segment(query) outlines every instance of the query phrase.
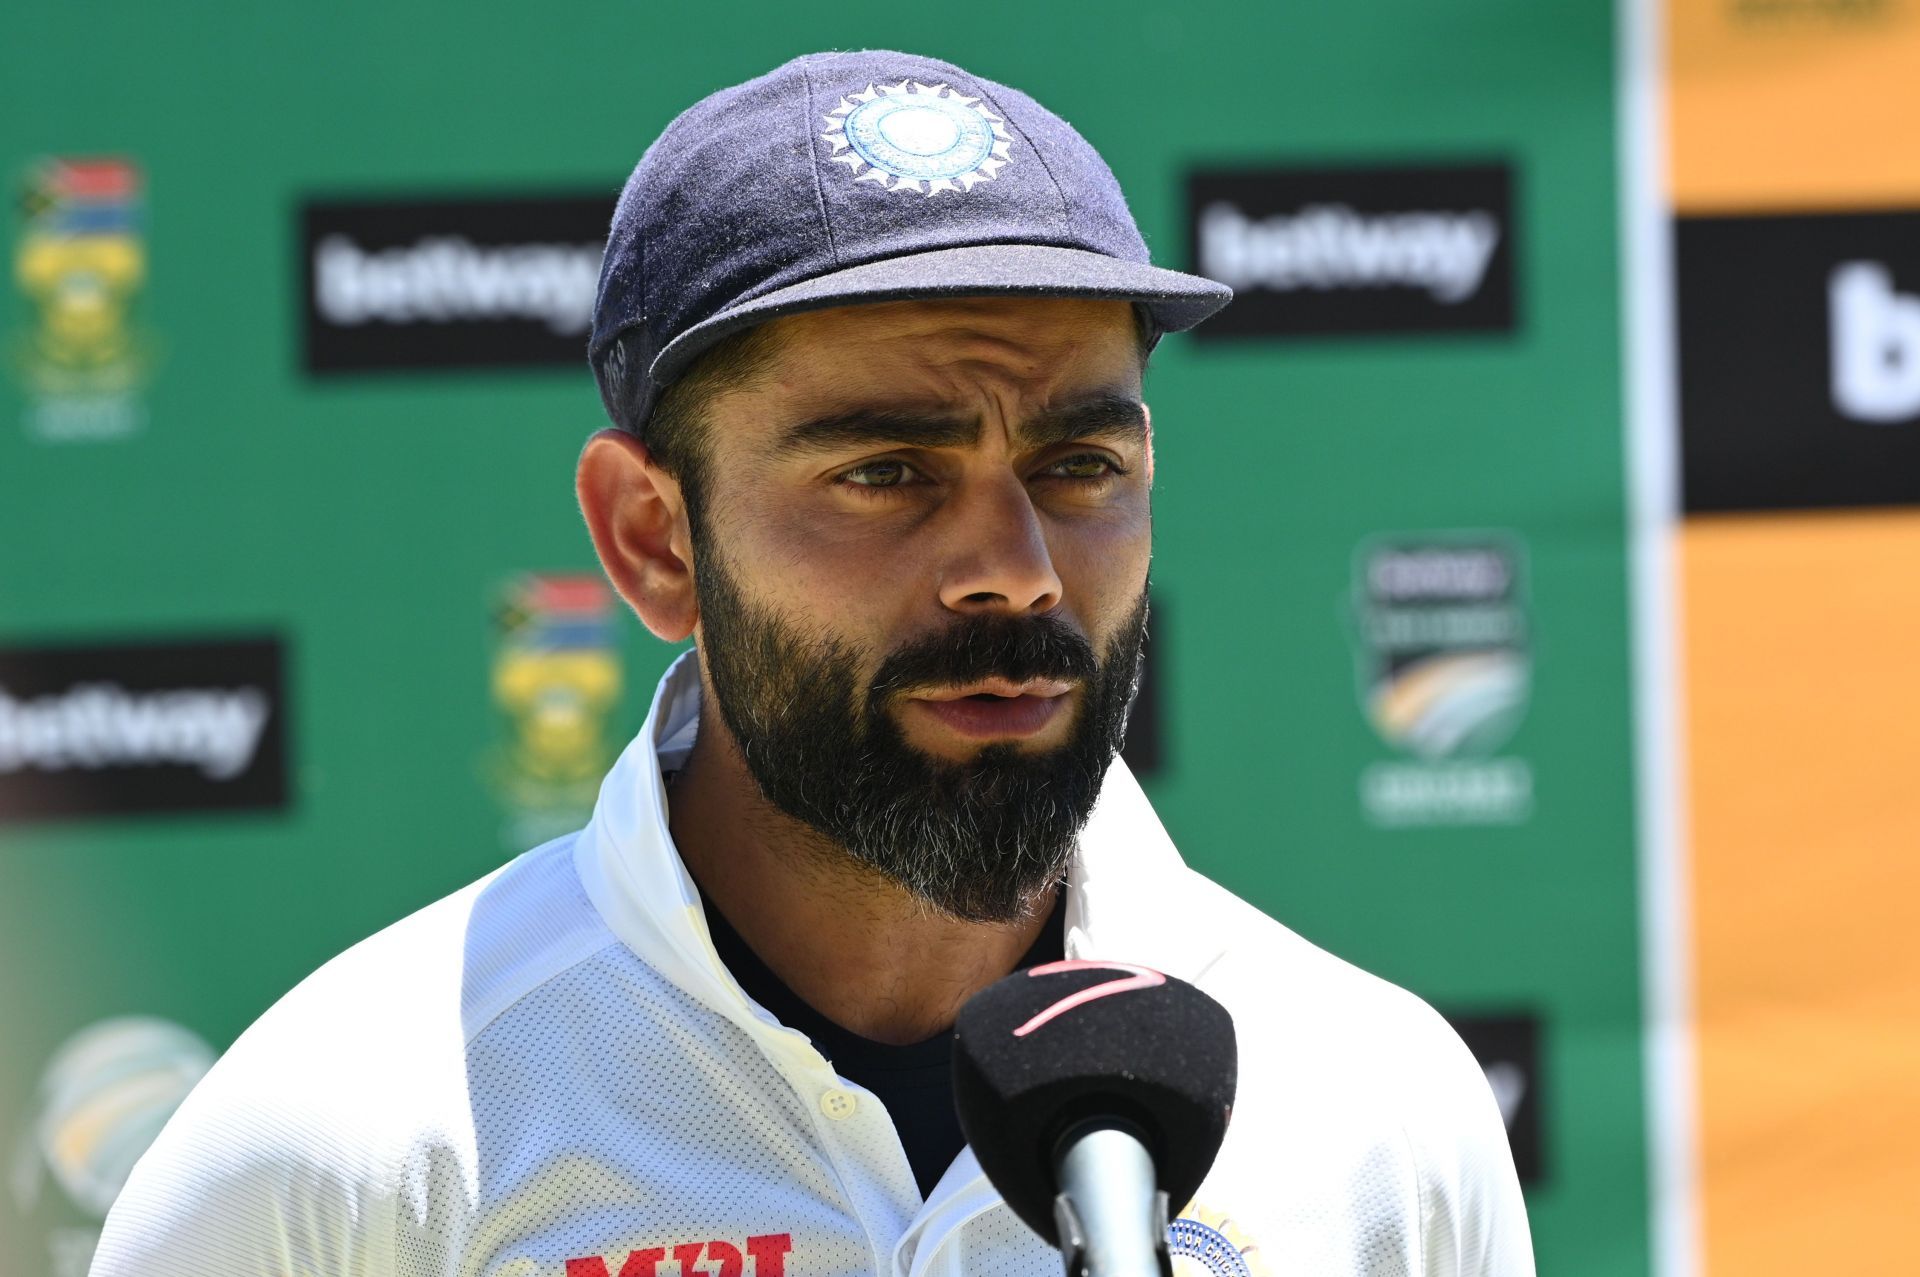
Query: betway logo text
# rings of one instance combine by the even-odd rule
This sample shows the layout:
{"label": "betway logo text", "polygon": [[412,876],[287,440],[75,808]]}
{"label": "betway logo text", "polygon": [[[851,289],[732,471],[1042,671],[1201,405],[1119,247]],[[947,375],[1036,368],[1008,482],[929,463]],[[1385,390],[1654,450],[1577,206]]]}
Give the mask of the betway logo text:
{"label": "betway logo text", "polygon": [[1459,304],[1479,291],[1502,234],[1498,218],[1488,211],[1363,213],[1343,204],[1317,204],[1255,220],[1231,202],[1215,201],[1201,213],[1198,238],[1199,272],[1237,289],[1263,288],[1275,291],[1400,288],[1424,291],[1441,304]]}
{"label": "betway logo text", "polygon": [[252,764],[271,710],[270,698],[258,688],[190,688],[131,692],[112,682],[77,685],[68,691],[21,700],[0,689],[0,776],[35,769],[45,772],[167,765],[191,765],[212,781],[227,781],[241,775]]}
{"label": "betway logo text", "polygon": [[1836,409],[1848,417],[1871,423],[1897,423],[1920,419],[1920,296],[1896,292],[1889,269],[1877,261],[1850,261],[1837,266],[1829,277],[1831,353],[1831,394]]}
{"label": "betway logo text", "polygon": [[[723,1239],[630,1250],[617,1270],[617,1277],[660,1277],[660,1265],[670,1262],[678,1267],[678,1277],[706,1277],[696,1273],[695,1266],[704,1260],[715,1277],[784,1277],[785,1259],[792,1249],[791,1233],[748,1236],[743,1248]],[[606,1256],[595,1255],[566,1260],[566,1277],[610,1277],[611,1270]],[[752,1273],[745,1271],[745,1260],[752,1260]]]}
{"label": "betway logo text", "polygon": [[400,325],[482,320],[539,321],[559,335],[583,335],[589,330],[602,253],[599,245],[543,243],[480,246],[458,235],[423,238],[412,244],[369,251],[347,235],[331,234],[320,240],[314,251],[314,303],[320,315],[330,324],[351,327],[374,321]]}

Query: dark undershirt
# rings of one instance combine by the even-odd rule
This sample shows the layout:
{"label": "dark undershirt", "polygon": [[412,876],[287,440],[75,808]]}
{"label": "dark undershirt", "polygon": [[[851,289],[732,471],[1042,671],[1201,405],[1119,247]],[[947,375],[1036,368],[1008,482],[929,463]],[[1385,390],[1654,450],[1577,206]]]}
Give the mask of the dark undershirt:
{"label": "dark undershirt", "polygon": [[[964,1145],[952,1098],[950,1028],[918,1043],[894,1046],[868,1039],[833,1023],[794,993],[757,957],[702,891],[703,908],[718,956],[747,994],[786,1026],[804,1033],[842,1076],[878,1096],[892,1119],[923,1198],[928,1195]],[[1057,899],[1048,921],[1016,970],[1064,958],[1064,910]]]}

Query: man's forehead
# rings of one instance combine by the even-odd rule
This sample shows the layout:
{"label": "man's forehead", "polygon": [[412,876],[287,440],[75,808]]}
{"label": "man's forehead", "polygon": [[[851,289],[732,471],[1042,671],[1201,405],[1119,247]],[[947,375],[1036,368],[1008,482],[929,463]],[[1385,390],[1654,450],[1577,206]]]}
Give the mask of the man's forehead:
{"label": "man's forehead", "polygon": [[825,308],[788,315],[772,321],[773,326],[793,333],[857,331],[915,333],[951,329],[1009,330],[1036,336],[1081,336],[1107,329],[1126,332],[1132,325],[1132,305],[1124,301],[1060,296],[962,296],[875,302]]}
{"label": "man's forehead", "polygon": [[[853,448],[901,446],[955,448],[979,446],[986,426],[978,410],[936,400],[918,404],[892,403],[842,407],[816,414],[799,413],[779,424],[768,444],[775,457],[826,454]],[[1052,402],[1009,422],[1014,443],[1020,447],[1038,448],[1080,440],[1144,443],[1148,432],[1147,410],[1136,392],[1125,386],[1102,386]]]}
{"label": "man's forehead", "polygon": [[987,415],[1002,419],[1017,433],[1037,432],[1052,440],[1079,422],[1088,434],[1144,434],[1146,412],[1140,402],[1140,349],[1128,303],[1069,298],[958,298],[851,306],[783,317],[766,325],[766,375],[754,379],[723,413],[741,422],[756,451],[769,445],[784,451],[817,451],[880,438],[893,423],[900,441],[961,447],[977,439]]}

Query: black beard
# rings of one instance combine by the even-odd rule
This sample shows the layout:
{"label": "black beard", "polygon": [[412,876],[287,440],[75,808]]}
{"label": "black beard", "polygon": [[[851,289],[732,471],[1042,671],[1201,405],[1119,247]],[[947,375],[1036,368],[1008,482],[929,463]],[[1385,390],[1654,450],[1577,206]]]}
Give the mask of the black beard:
{"label": "black beard", "polygon": [[[1099,660],[1086,639],[1056,617],[977,614],[890,653],[869,686],[860,685],[858,653],[833,637],[809,637],[783,618],[751,602],[711,551],[696,573],[703,632],[700,655],[714,688],[720,713],[763,796],[775,808],[812,828],[851,857],[945,914],[965,921],[1006,923],[1020,919],[1044,891],[1064,880],[1077,838],[1098,797],[1105,772],[1123,743],[1128,713],[1137,688],[1147,613],[1146,589]],[[885,706],[898,689],[960,685],[995,676],[1013,680],[1056,679],[1081,683],[1080,701],[1069,740],[1046,753],[1022,753],[1012,744],[989,744],[964,763],[935,759],[910,746]]]}

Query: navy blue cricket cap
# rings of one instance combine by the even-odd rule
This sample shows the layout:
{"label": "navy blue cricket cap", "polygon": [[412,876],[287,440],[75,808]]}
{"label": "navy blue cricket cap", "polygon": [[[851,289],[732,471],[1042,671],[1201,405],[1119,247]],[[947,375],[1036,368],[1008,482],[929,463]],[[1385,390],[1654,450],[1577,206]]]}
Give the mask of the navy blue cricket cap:
{"label": "navy blue cricket cap", "polygon": [[675,119],[640,159],[617,204],[599,281],[589,355],[609,414],[617,424],[640,425],[668,386],[703,352],[728,334],[791,313],[860,303],[986,295],[1064,296],[1133,301],[1145,308],[1157,335],[1190,328],[1229,302],[1232,291],[1214,281],[1154,267],[1113,173],[1085,138],[1025,94],[931,58],[887,50],[812,54],[701,100]]}

